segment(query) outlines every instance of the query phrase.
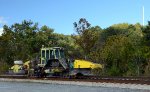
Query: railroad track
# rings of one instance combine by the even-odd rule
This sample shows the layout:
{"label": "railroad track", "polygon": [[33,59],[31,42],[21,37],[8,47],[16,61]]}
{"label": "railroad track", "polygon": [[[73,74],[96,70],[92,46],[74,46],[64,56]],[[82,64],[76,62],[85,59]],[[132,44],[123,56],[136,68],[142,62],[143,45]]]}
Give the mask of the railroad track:
{"label": "railroad track", "polygon": [[20,79],[24,79],[39,80],[48,80],[63,81],[77,81],[81,82],[79,81],[84,82],[95,82],[99,83],[97,82],[106,83],[117,83],[132,84],[145,84],[150,85],[150,77],[106,77],[108,76],[101,77],[103,76],[99,77],[90,76],[92,77],[78,78],[77,80],[76,78],[62,77],[50,77],[42,78],[32,77],[28,77],[25,75],[0,75],[0,78],[11,78]]}
{"label": "railroad track", "polygon": [[88,78],[84,79],[84,78],[79,79],[75,79],[63,78],[42,78],[45,80],[53,80],[68,81],[75,81],[90,82],[99,82],[104,83],[102,82],[109,83],[117,83],[132,84],[145,84],[150,85],[150,77],[95,77],[97,78],[91,77],[93,78]]}

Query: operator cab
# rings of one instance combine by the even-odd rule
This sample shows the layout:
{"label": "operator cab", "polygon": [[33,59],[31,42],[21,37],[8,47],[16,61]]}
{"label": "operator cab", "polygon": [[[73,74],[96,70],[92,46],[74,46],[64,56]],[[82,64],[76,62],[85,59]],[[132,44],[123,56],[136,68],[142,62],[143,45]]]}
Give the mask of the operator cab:
{"label": "operator cab", "polygon": [[46,48],[42,47],[41,50],[41,59],[39,65],[38,63],[38,67],[36,71],[34,72],[36,72],[38,76],[47,76],[56,75],[60,75],[64,73],[66,73],[66,72],[68,68],[68,64],[65,58],[64,52],[64,48],[60,47],[56,47]]}
{"label": "operator cab", "polygon": [[46,64],[48,60],[55,59],[64,59],[65,57],[64,52],[64,48],[60,47],[58,47],[46,48],[42,47],[41,50],[41,57],[40,64],[37,64],[42,67]]}

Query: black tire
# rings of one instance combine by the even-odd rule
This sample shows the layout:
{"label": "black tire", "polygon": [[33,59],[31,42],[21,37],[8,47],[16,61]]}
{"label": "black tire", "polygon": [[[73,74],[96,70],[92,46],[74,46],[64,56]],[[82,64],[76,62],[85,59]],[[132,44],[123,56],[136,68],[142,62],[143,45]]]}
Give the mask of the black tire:
{"label": "black tire", "polygon": [[81,73],[77,73],[75,77],[75,78],[79,79],[83,79],[84,77],[85,76]]}

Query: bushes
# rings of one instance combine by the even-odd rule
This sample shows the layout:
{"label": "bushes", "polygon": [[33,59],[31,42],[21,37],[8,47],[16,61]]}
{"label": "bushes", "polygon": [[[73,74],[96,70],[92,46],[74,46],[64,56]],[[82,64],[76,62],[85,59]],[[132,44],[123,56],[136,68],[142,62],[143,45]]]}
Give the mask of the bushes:
{"label": "bushes", "polygon": [[10,67],[6,62],[0,62],[0,74],[5,74],[7,71],[8,73],[8,71]]}
{"label": "bushes", "polygon": [[101,68],[94,68],[96,69],[92,69],[92,73],[95,75],[99,76],[103,75],[104,72],[103,71]]}

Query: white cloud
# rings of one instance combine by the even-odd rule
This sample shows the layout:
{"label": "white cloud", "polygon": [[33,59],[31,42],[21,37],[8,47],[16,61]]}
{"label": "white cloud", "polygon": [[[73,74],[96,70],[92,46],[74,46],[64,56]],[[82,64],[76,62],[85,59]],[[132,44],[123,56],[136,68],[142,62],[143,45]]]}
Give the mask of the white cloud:
{"label": "white cloud", "polygon": [[0,24],[4,25],[4,24],[8,23],[7,22],[4,17],[0,16]]}
{"label": "white cloud", "polygon": [[3,28],[0,28],[0,36],[1,36],[3,32]]}

